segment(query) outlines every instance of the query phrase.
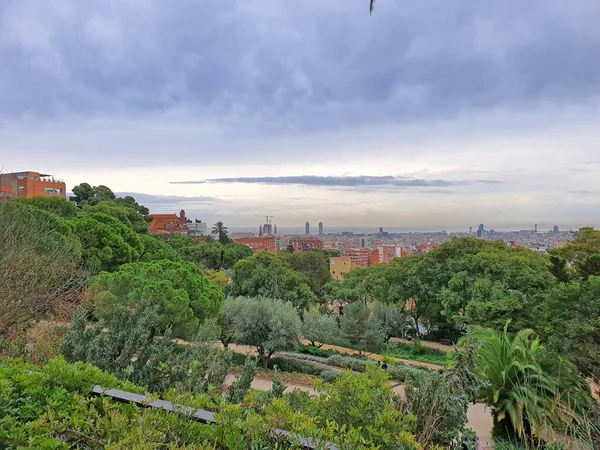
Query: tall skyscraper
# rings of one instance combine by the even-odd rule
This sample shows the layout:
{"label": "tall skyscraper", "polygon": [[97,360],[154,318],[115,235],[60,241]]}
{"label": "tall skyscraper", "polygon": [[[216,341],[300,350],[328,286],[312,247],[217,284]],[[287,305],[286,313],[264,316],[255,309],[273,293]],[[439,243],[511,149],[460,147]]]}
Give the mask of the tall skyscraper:
{"label": "tall skyscraper", "polygon": [[318,224],[319,230],[319,234],[321,237],[324,233],[323,226],[323,222],[319,222],[319,226]]}
{"label": "tall skyscraper", "polygon": [[361,238],[361,248],[365,248],[366,247],[366,243],[365,238]]}
{"label": "tall skyscraper", "polygon": [[469,227],[469,235],[473,234],[472,233],[472,227]]}
{"label": "tall skyscraper", "polygon": [[275,223],[274,228],[274,234],[277,235],[278,233],[277,229],[277,225]]}
{"label": "tall skyscraper", "polygon": [[554,225],[553,229],[553,233],[556,234],[560,233],[559,232],[559,228],[558,225]]}
{"label": "tall skyscraper", "polygon": [[480,224],[477,231],[477,236],[480,237],[484,234],[485,231],[484,224]]}
{"label": "tall skyscraper", "polygon": [[305,235],[310,235],[310,225],[308,221],[307,221],[305,225]]}
{"label": "tall skyscraper", "polygon": [[539,232],[538,231],[538,225],[536,224],[535,223],[534,228],[535,233]]}
{"label": "tall skyscraper", "polygon": [[380,227],[379,230],[379,234],[382,235],[383,233],[383,227]]}
{"label": "tall skyscraper", "polygon": [[261,230],[263,230],[262,226],[259,225],[259,231],[258,236],[261,237],[263,236],[263,231]]}

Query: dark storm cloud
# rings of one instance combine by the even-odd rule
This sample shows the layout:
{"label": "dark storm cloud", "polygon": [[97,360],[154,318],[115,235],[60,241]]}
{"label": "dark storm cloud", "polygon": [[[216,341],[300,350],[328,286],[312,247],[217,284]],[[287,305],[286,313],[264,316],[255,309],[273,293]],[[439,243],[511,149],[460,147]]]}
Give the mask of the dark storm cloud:
{"label": "dark storm cloud", "polygon": [[247,177],[221,178],[193,181],[174,181],[170,184],[193,184],[216,183],[246,183],[250,184],[295,185],[333,187],[369,188],[378,187],[396,187],[400,188],[415,187],[448,187],[471,183],[495,184],[500,182],[494,180],[450,181],[439,179],[429,180],[406,177],[382,176],[320,176],[304,175],[302,176],[258,177]]}
{"label": "dark storm cloud", "polygon": [[520,0],[489,1],[471,0],[452,2],[445,0],[404,1],[380,0],[374,16],[368,16],[368,0],[178,0],[101,0],[49,2],[41,0],[0,1],[0,120],[25,117],[58,118],[68,114],[82,117],[157,114],[181,109],[199,122],[210,119],[216,128],[232,133],[246,132],[291,135],[315,130],[425,121],[498,108],[518,109],[585,102],[600,91],[600,4],[595,0],[524,2]]}

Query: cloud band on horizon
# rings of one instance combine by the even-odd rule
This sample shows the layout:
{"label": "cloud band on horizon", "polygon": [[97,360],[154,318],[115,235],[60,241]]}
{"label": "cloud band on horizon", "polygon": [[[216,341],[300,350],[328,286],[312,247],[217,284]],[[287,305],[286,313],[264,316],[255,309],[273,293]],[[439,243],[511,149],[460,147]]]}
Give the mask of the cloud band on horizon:
{"label": "cloud band on horizon", "polygon": [[195,184],[218,183],[236,183],[257,184],[280,185],[296,185],[330,187],[347,187],[358,188],[381,187],[398,187],[402,188],[413,187],[450,187],[454,186],[474,183],[485,184],[498,184],[502,182],[495,180],[460,180],[454,181],[439,179],[426,180],[408,177],[394,176],[327,176],[301,175],[299,176],[257,177],[239,177],[217,178],[201,180],[175,181],[171,181],[170,184]]}

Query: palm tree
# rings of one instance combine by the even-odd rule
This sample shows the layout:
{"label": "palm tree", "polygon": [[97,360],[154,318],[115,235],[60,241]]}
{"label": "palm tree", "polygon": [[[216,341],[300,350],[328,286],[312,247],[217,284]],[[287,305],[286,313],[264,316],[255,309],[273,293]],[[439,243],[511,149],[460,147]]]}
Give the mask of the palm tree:
{"label": "palm tree", "polygon": [[[472,337],[478,345],[475,357],[476,370],[479,377],[488,383],[481,393],[486,397],[488,405],[492,407],[495,430],[529,443],[540,437],[544,431],[551,427],[563,430],[577,420],[583,404],[587,401],[585,391],[574,365],[566,361],[561,361],[559,365],[552,367],[548,364],[545,350],[531,328],[522,330],[512,337],[508,332],[508,321],[503,331],[499,332],[491,329],[474,327]],[[458,346],[465,345],[462,339]]]}
{"label": "palm tree", "polygon": [[228,236],[227,238],[228,232],[228,227],[224,226],[223,222],[219,221],[213,225],[212,231],[212,235],[216,237],[222,244],[226,244],[229,240]]}

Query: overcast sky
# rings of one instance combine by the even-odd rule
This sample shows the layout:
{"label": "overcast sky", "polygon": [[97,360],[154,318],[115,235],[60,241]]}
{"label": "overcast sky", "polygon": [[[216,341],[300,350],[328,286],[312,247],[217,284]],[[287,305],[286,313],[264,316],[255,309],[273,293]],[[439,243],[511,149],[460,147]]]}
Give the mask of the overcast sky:
{"label": "overcast sky", "polygon": [[36,170],[65,179],[69,189],[81,182],[109,185],[114,191],[134,193],[156,213],[175,212],[184,207],[189,216],[255,230],[265,213],[273,214],[280,229],[323,221],[326,226],[403,229],[464,229],[484,222],[487,228],[502,229],[557,225],[566,228],[600,224],[600,8],[599,0],[377,0],[374,14],[369,17],[367,0],[0,0],[0,165],[5,171]]}

